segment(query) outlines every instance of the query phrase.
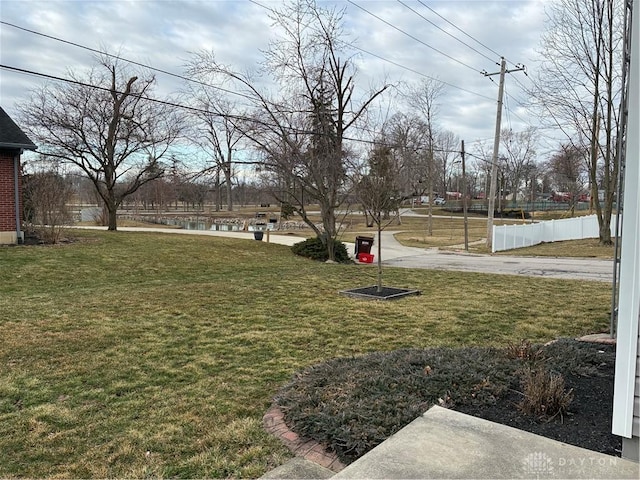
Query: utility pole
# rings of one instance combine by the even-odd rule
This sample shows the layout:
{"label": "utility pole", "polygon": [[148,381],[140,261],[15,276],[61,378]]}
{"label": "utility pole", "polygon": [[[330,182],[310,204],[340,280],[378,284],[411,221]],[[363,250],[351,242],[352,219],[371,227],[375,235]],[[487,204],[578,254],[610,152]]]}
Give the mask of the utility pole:
{"label": "utility pole", "polygon": [[467,203],[467,184],[465,164],[465,156],[464,139],[461,142],[461,160],[462,166],[463,194],[463,206],[464,228],[464,245],[465,251],[469,251],[468,236],[468,226]]}
{"label": "utility pole", "polygon": [[501,126],[501,122],[503,98],[505,74],[518,71],[525,71],[524,65],[517,64],[514,69],[506,70],[506,59],[501,57],[500,71],[492,73],[482,72],[484,76],[488,77],[499,74],[500,76],[497,107],[496,126],[495,132],[491,171],[491,178],[488,208],[487,237],[487,246],[490,251],[492,248],[492,234],[494,217],[497,174],[497,164],[499,149]]}

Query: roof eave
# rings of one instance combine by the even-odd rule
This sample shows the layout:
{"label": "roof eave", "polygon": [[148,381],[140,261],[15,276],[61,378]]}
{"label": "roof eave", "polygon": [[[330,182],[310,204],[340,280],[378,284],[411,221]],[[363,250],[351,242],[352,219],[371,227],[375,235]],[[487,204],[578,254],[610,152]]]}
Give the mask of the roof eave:
{"label": "roof eave", "polygon": [[38,147],[34,144],[28,144],[4,143],[0,142],[0,149],[10,149],[14,150],[18,149],[25,150],[30,150],[35,151]]}

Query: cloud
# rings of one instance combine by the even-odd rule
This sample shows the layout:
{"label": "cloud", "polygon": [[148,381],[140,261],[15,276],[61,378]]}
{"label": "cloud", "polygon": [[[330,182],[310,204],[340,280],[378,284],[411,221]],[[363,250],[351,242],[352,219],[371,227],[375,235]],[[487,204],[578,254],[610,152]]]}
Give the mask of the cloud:
{"label": "cloud", "polygon": [[[263,58],[262,53],[274,35],[266,9],[247,1],[148,1],[98,0],[88,1],[2,2],[2,20],[23,27],[99,50],[105,48],[124,57],[181,75],[190,51],[213,50],[218,60],[241,70],[255,69]],[[321,2],[345,9],[344,22],[349,41],[387,60],[383,60],[356,50],[360,86],[364,88],[384,82],[416,82],[425,76],[437,78],[456,87],[446,87],[441,102],[441,125],[469,142],[494,135],[498,76],[492,81],[479,72],[483,69],[497,71],[498,56],[462,33],[415,0],[402,1],[450,34],[446,34],[397,1],[387,0],[375,1],[353,0],[359,5],[415,38],[409,36],[349,3],[343,2]],[[476,39],[513,62],[527,63],[534,60],[544,17],[544,3],[539,1],[422,1],[431,8]],[[81,70],[91,67],[93,54],[86,50],[0,24],[1,63],[56,76],[66,76],[69,69]],[[0,103],[13,117],[16,105],[27,100],[30,90],[44,80],[3,70],[0,91]],[[521,85],[507,78],[507,91],[513,98],[511,107],[525,122],[512,115],[511,119],[514,129],[522,129],[533,120],[514,100],[523,96]],[[157,74],[159,95],[175,91],[181,86],[175,78]],[[262,0],[267,7],[278,7],[280,2]],[[484,55],[453,39],[452,35],[472,46]],[[524,85],[528,80],[523,76],[520,80]]]}

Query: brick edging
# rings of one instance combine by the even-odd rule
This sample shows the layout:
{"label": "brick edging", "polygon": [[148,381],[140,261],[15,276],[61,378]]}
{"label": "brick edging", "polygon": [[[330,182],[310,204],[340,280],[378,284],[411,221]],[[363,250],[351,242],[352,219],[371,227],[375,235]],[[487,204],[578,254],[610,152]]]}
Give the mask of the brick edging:
{"label": "brick edging", "polygon": [[315,440],[300,436],[289,429],[284,420],[284,415],[282,411],[275,403],[263,416],[263,425],[266,431],[281,440],[284,445],[291,450],[293,454],[331,470],[337,473],[346,467],[337,457],[336,453],[327,449]]}

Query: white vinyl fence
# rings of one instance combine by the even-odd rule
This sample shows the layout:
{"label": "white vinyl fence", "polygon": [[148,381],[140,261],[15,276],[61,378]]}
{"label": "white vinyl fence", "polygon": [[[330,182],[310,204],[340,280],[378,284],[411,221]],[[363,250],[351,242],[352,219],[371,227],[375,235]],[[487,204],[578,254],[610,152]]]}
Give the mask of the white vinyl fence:
{"label": "white vinyl fence", "polygon": [[[541,243],[599,237],[599,228],[596,214],[567,219],[547,221],[524,225],[513,225],[493,226],[492,252],[502,251],[534,245]],[[613,214],[611,221],[611,235],[615,234],[616,218]]]}

